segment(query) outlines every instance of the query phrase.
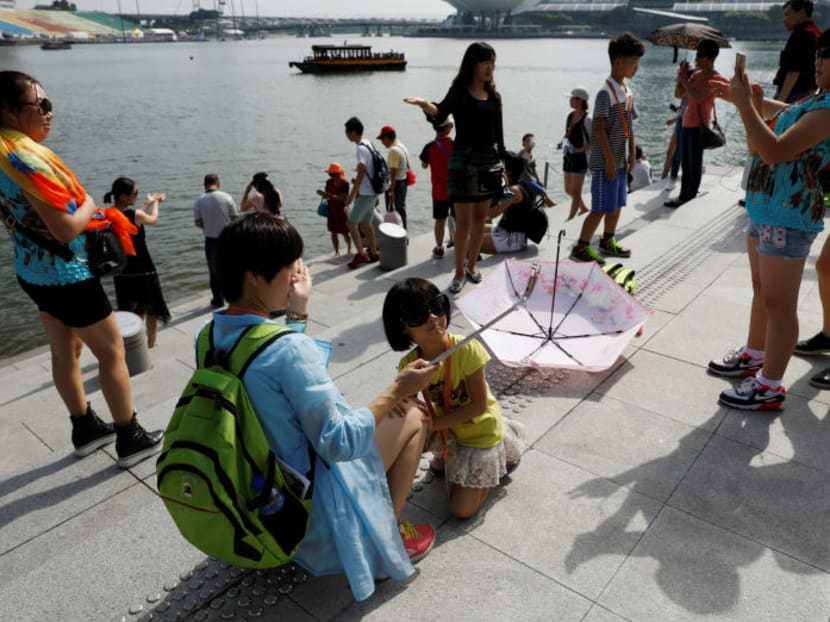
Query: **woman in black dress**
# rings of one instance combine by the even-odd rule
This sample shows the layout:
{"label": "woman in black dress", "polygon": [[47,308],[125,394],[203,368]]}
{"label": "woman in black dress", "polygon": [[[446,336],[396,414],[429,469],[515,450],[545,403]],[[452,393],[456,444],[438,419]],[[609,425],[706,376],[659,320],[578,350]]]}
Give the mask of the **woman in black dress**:
{"label": "woman in black dress", "polygon": [[460,293],[466,279],[478,284],[482,277],[476,266],[484,233],[484,225],[493,198],[502,195],[504,186],[504,171],[501,160],[505,152],[503,134],[501,98],[495,87],[493,77],[496,55],[494,49],[485,42],[475,42],[467,48],[458,73],[444,99],[438,105],[421,98],[405,98],[405,102],[420,107],[433,124],[439,124],[452,113],[456,128],[454,147],[449,164],[449,199],[453,205],[456,221],[456,231],[454,239],[455,257],[455,276],[448,290],[453,294]]}
{"label": "woman in black dress", "polygon": [[120,177],[113,182],[111,191],[104,196],[104,203],[113,202],[138,228],[138,233],[133,236],[133,242],[136,252],[136,256],[129,256],[125,270],[114,278],[118,310],[134,312],[145,320],[147,336],[148,347],[155,347],[159,320],[166,324],[170,318],[170,313],[164,300],[158,276],[153,262],[146,245],[144,225],[156,225],[158,218],[159,203],[165,200],[165,193],[148,193],[145,203],[138,209],[134,208],[138,195],[138,190],[134,181],[125,177]]}
{"label": "woman in black dress", "polygon": [[563,141],[559,143],[558,148],[564,149],[563,166],[565,189],[566,193],[571,197],[571,206],[568,220],[588,212],[589,210],[582,197],[583,185],[588,168],[587,153],[590,147],[590,119],[587,115],[589,95],[584,88],[574,88],[571,93],[569,105],[574,110],[567,116],[565,136]]}

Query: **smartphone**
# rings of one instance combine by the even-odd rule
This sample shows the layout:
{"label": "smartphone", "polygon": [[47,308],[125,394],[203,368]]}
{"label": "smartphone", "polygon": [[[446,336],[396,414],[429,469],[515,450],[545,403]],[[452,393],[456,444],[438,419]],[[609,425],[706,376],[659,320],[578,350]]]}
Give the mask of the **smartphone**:
{"label": "smartphone", "polygon": [[745,73],[746,65],[746,55],[741,52],[736,52],[735,63],[735,69],[736,73]]}

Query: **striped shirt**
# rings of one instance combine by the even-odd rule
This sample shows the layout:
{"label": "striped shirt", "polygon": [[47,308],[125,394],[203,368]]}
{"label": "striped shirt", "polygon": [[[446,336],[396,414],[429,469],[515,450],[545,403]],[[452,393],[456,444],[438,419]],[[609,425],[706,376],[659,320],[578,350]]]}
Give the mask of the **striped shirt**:
{"label": "striped shirt", "polygon": [[[623,87],[610,76],[607,81],[599,91],[595,99],[591,132],[591,143],[590,170],[595,171],[605,170],[605,159],[597,135],[597,129],[596,119],[605,118],[605,129],[617,169],[624,168],[626,164],[626,153],[628,140],[626,133],[630,136],[633,129],[633,120],[638,117],[630,87]],[[609,88],[609,84],[615,89],[617,99]]]}

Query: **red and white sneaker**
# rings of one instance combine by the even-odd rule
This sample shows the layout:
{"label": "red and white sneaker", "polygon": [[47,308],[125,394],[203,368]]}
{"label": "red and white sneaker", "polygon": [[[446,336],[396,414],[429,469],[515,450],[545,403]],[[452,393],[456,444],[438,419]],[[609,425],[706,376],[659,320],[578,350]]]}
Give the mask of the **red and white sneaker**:
{"label": "red and white sneaker", "polygon": [[721,361],[713,360],[708,363],[708,370],[711,374],[723,377],[743,377],[754,376],[763,367],[764,359],[751,357],[748,353],[740,351],[741,349],[736,349],[727,353]]}
{"label": "red and white sneaker", "polygon": [[719,397],[719,403],[729,407],[744,410],[776,411],[781,409],[786,396],[786,391],[783,385],[775,389],[759,382],[756,377],[752,376],[744,380],[742,384],[737,387],[723,391]]}
{"label": "red and white sneaker", "polygon": [[405,549],[411,560],[414,563],[425,557],[430,551],[433,545],[435,537],[435,531],[430,525],[426,524],[413,525],[411,522],[405,520],[398,523],[400,533]]}

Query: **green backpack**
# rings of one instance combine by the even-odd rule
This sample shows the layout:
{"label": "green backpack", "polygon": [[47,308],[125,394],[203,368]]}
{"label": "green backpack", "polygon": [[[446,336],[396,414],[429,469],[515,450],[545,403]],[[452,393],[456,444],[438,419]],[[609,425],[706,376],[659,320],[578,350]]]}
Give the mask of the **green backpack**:
{"label": "green backpack", "polygon": [[[177,404],[164,436],[163,450],[157,462],[157,484],[159,493],[179,530],[189,542],[208,555],[230,564],[252,568],[269,568],[282,565],[290,560],[306,532],[311,505],[310,494],[304,494],[290,473],[283,471],[271,450],[241,378],[254,358],[277,339],[294,331],[274,324],[252,325],[244,331],[228,354],[214,350],[212,321],[200,332],[197,343],[197,368],[188,382]],[[273,487],[283,492],[284,504],[277,513],[261,515],[259,509],[269,504]],[[265,479],[260,493],[254,490],[253,482],[257,475]],[[309,444],[312,472],[307,478],[313,482],[314,453]]]}
{"label": "green backpack", "polygon": [[626,268],[621,264],[617,263],[615,264],[606,264],[602,269],[619,285],[628,293],[633,296],[636,292],[637,286],[634,269]]}

